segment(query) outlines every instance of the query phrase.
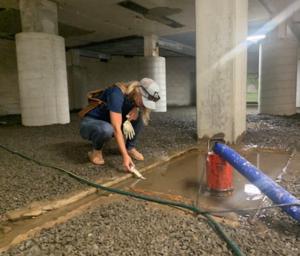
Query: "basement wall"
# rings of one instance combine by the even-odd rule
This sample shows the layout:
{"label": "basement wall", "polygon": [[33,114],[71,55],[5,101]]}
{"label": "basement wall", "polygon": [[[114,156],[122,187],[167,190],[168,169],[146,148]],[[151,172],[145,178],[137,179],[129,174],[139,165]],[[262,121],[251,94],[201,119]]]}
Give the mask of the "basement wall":
{"label": "basement wall", "polygon": [[[140,79],[138,76],[138,57],[117,57],[115,56],[107,62],[102,62],[97,59],[84,57],[80,57],[80,65],[74,68],[81,71],[82,87],[76,91],[82,91],[82,97],[85,97],[85,92],[99,88],[104,88],[109,85],[119,81],[127,81]],[[166,62],[167,98],[167,106],[186,106],[195,104],[195,98],[196,94],[195,89],[195,59],[187,57],[167,57]],[[73,98],[78,98],[78,96],[72,96],[72,91],[74,91],[72,83],[72,78],[69,71],[70,101],[72,109],[79,105]],[[68,65],[68,70],[71,70],[72,63],[67,53]],[[73,83],[76,83],[73,78]]]}
{"label": "basement wall", "polygon": [[17,66],[16,55],[15,42],[13,41],[0,39],[0,115],[16,114],[20,114],[19,93],[18,83]]}
{"label": "basement wall", "polygon": [[166,59],[166,69],[167,91],[167,104],[170,106],[181,106],[196,105],[196,89],[195,62],[195,58],[183,57],[170,57]]}
{"label": "basement wall", "polygon": [[102,62],[96,59],[87,58],[82,56],[80,59],[80,65],[86,68],[87,72],[87,89],[91,90],[99,88],[104,88],[109,85],[119,81],[129,81],[138,79],[138,58],[132,57],[133,58],[117,57],[113,57],[110,61],[106,62]]}
{"label": "basement wall", "polygon": [[[86,104],[85,94],[89,91],[98,88],[103,88],[117,81],[127,81],[139,79],[138,74],[138,57],[113,57],[109,62],[101,62],[100,60],[86,57],[80,57],[79,65],[72,65],[71,59],[69,53],[67,53],[68,78],[70,105],[70,109],[77,109]],[[185,57],[168,57],[166,61],[167,97],[167,102],[168,106],[186,106],[195,104],[195,58]],[[20,114],[20,107],[18,81],[16,55],[15,42],[7,40],[0,40],[0,115],[16,114]]]}

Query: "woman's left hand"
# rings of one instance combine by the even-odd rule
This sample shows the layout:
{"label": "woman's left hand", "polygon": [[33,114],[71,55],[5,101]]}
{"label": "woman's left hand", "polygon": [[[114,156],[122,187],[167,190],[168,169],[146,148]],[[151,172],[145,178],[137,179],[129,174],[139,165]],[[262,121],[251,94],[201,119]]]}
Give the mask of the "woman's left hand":
{"label": "woman's left hand", "polygon": [[129,121],[136,120],[137,120],[139,113],[139,111],[137,107],[134,107],[126,116]]}

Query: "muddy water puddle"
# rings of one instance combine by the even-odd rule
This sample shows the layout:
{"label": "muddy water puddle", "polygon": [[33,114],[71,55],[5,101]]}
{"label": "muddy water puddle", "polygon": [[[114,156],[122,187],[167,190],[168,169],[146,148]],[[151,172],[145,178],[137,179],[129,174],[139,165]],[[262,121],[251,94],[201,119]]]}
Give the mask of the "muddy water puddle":
{"label": "muddy water puddle", "polygon": [[[229,195],[217,196],[208,191],[206,184],[206,173],[205,162],[206,158],[204,154],[197,151],[193,151],[188,154],[178,158],[168,163],[156,168],[145,174],[146,180],[134,180],[122,185],[134,191],[148,191],[157,192],[162,195],[177,195],[190,200],[193,204],[205,209],[221,210],[226,209],[253,207],[258,207],[264,195],[235,169],[233,173],[233,181],[234,191]],[[286,153],[260,152],[250,152],[245,154],[245,158],[274,180],[281,174],[286,167],[290,156]]]}

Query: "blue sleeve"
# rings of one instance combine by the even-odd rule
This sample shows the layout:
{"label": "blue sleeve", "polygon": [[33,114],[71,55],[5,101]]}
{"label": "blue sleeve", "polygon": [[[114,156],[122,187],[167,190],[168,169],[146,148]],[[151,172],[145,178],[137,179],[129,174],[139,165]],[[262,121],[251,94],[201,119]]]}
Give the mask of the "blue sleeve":
{"label": "blue sleeve", "polygon": [[110,111],[118,113],[122,113],[122,108],[124,100],[124,97],[122,91],[117,87],[113,87],[111,90],[111,91],[107,97],[107,109]]}

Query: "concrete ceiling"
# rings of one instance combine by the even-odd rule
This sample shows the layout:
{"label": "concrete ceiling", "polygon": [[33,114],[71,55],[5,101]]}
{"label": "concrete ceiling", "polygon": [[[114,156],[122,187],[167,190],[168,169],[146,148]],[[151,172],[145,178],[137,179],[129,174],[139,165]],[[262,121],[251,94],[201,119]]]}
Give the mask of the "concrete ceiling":
{"label": "concrete ceiling", "polygon": [[[93,31],[93,33],[87,35],[67,38],[66,42],[68,46],[80,45],[95,42],[99,42],[111,39],[132,36],[142,36],[151,34],[155,34],[161,36],[171,35],[189,32],[193,32],[195,28],[194,0],[134,0],[133,2],[149,11],[151,15],[147,15],[127,9],[119,5],[122,0],[91,0],[87,1],[83,4],[83,0],[57,0],[59,7],[59,20],[64,23],[72,26]],[[157,18],[150,16],[164,16],[169,19],[173,20],[183,25],[182,27],[174,28],[164,24]]]}
{"label": "concrete ceiling", "polygon": [[[83,6],[81,0],[56,0],[59,5],[59,20],[66,24],[83,29],[94,31],[94,33],[87,35],[77,37],[67,38],[67,46],[80,45],[95,42],[99,42],[111,39],[132,36],[140,36],[154,34],[167,39],[176,41],[191,46],[195,46],[195,0],[132,0],[133,2],[150,10],[154,10],[168,8],[170,13],[167,17],[183,25],[181,28],[173,28],[154,20],[148,19],[147,15],[132,11],[117,4],[123,0],[90,0]],[[270,18],[270,14],[258,0],[249,0],[249,30],[251,33]],[[167,15],[168,11],[164,10]],[[178,10],[173,12],[171,10]]]}
{"label": "concrete ceiling", "polygon": [[[126,9],[118,4],[123,0],[90,0],[87,5],[82,6],[81,0],[57,0],[59,7],[59,20],[64,23],[76,27],[88,29],[95,32],[86,35],[70,37],[65,40],[68,47],[83,45],[87,45],[87,50],[97,51],[108,54],[117,54],[126,53],[129,55],[143,55],[143,43],[142,39],[143,35],[155,34],[159,36],[163,39],[169,40],[193,48],[195,47],[195,0],[132,0],[137,4],[149,10],[160,10],[161,14],[183,25],[183,27],[175,28],[166,25],[157,20],[150,19],[142,13]],[[251,31],[255,31],[264,22],[269,19],[270,15],[261,4],[258,0],[249,0],[249,26],[251,26]],[[163,56],[185,55],[177,51],[177,54],[162,47],[159,53]],[[111,43],[107,40],[126,37],[119,41],[119,45],[114,39]],[[100,42],[98,45],[94,42]]]}
{"label": "concrete ceiling", "polygon": [[[131,56],[144,56],[144,41],[143,37],[135,36],[125,37],[99,42],[91,43],[80,46],[71,47],[67,47],[67,49],[79,49],[82,56],[99,58],[100,59],[104,59],[108,58],[109,59],[111,55],[124,56],[130,57]],[[160,47],[159,52],[160,56],[170,57],[179,56],[195,56],[195,52],[184,49],[182,47],[178,50],[176,50],[176,46],[174,41],[171,41],[171,46],[169,45],[169,41],[165,41],[160,39],[159,44],[164,44]]]}
{"label": "concrete ceiling", "polygon": [[[190,48],[195,48],[195,0],[134,0],[128,1],[123,5],[135,8],[126,8],[120,4],[124,0],[90,0],[86,1],[78,0],[52,0],[58,4],[59,29],[61,34],[65,37],[67,47],[83,46],[87,45],[89,50],[102,51],[109,54],[119,54],[138,55],[142,54],[143,42],[141,41],[144,35],[148,35],[153,34],[158,35],[161,39],[180,44]],[[249,34],[253,33],[267,21],[271,18],[272,12],[271,7],[275,10],[282,1],[289,4],[295,0],[249,0]],[[18,8],[18,0],[0,0],[0,8]],[[295,31],[299,28],[299,36],[300,34],[300,15],[294,15]],[[169,49],[162,49],[161,53],[167,56],[172,56],[175,54]],[[121,39],[118,46],[116,39]],[[176,55],[181,54],[179,49]],[[174,24],[179,24],[179,26],[171,26]],[[15,34],[20,31],[14,31]]]}
{"label": "concrete ceiling", "polygon": [[249,0],[248,7],[248,34],[250,34],[250,35],[254,33],[267,21],[271,18],[271,15],[270,14],[262,4],[260,1],[261,0]]}
{"label": "concrete ceiling", "polygon": [[261,0],[249,0],[248,5],[248,19],[249,23],[258,22],[263,22],[269,19],[270,18],[270,14],[269,13],[264,7],[260,1]]}
{"label": "concrete ceiling", "polygon": [[288,26],[287,34],[292,37],[296,37],[299,41],[300,39],[300,1],[298,0],[259,0],[260,2],[264,7],[269,12],[271,17],[284,17],[284,21]]}

